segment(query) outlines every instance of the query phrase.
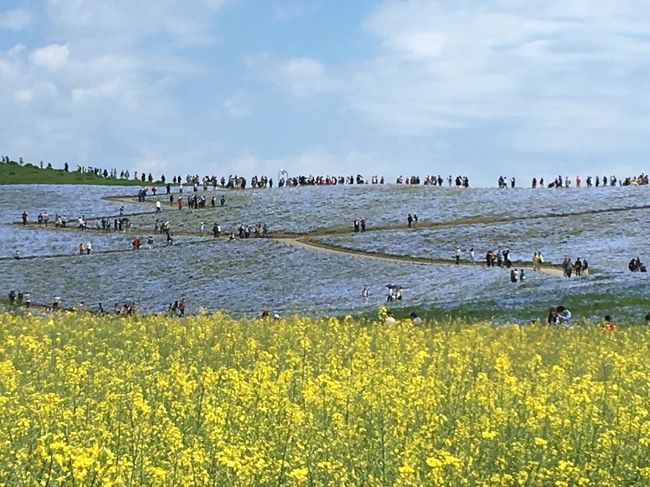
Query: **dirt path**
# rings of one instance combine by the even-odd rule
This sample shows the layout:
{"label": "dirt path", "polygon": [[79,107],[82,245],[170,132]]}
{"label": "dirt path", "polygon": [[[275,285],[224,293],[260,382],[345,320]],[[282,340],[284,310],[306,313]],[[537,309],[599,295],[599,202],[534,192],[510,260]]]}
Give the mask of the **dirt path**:
{"label": "dirt path", "polygon": [[[369,259],[396,262],[408,262],[413,264],[430,265],[445,265],[452,266],[456,265],[453,261],[441,259],[432,259],[403,256],[384,255],[351,249],[338,248],[314,242],[306,239],[288,238],[272,238],[274,241],[288,245],[314,251],[322,252],[339,255],[344,255]],[[557,277],[563,277],[563,271],[558,268],[545,266],[540,269],[540,272]],[[519,263],[512,263],[518,268],[533,272],[532,266]],[[459,265],[471,267],[476,265],[469,262],[462,262]]]}
{"label": "dirt path", "polygon": [[[274,233],[270,239],[292,246],[303,248],[308,250],[361,258],[426,265],[456,265],[452,259],[436,259],[375,253],[332,245],[314,241],[310,238],[317,236],[346,234],[350,232],[349,228],[334,227],[315,230],[304,234],[284,233]],[[445,222],[436,222],[420,221],[417,228],[438,228],[481,223],[497,224],[524,220],[557,217],[569,217],[578,215],[648,209],[650,205],[643,205],[630,207],[614,208],[566,213],[555,213],[515,217],[509,216],[471,216]],[[209,230],[202,235],[190,231],[174,230],[173,236],[201,236],[204,240],[187,243],[196,244],[211,240]],[[546,264],[541,267],[540,272],[557,277],[565,275],[560,267]],[[116,195],[104,197],[104,199],[128,203],[139,203],[135,196],[125,196]],[[52,230],[59,230],[78,231],[73,220],[71,226],[62,228],[45,227],[31,222],[25,228],[46,228]],[[387,231],[405,228],[400,224],[394,224],[369,228],[369,231]],[[532,265],[522,262],[513,262],[513,266],[533,272]],[[125,217],[149,214],[155,214],[155,210],[124,214]],[[90,226],[86,231],[102,234],[110,233]],[[143,229],[132,228],[129,233],[133,235],[143,235]],[[96,216],[87,218],[88,222],[98,221],[103,217]],[[101,252],[106,253],[122,252],[128,249],[118,249]],[[151,204],[155,203],[155,198],[151,196],[145,203]],[[459,265],[468,266],[474,266],[470,262],[464,261]],[[115,215],[106,218],[112,219],[120,217]],[[0,260],[9,260],[9,256]],[[57,256],[39,256],[43,257],[59,257]],[[39,258],[35,256],[26,258]]]}
{"label": "dirt path", "polygon": [[[539,214],[514,216],[510,215],[479,215],[467,216],[447,221],[431,221],[425,218],[419,220],[414,230],[421,228],[433,229],[454,227],[464,225],[486,224],[490,225],[523,221],[556,218],[575,218],[573,217],[609,213],[615,213],[650,209],[650,205],[633,205],[628,206],[566,212],[555,212]],[[298,237],[310,237],[332,235],[342,235],[351,233],[350,226],[335,226],[317,229],[302,233],[292,234]],[[138,202],[136,196],[124,196],[116,195],[103,197],[107,200],[135,204],[146,204],[153,206],[158,197],[148,196],[145,202]],[[405,223],[399,223],[371,226],[367,228],[366,232],[379,232],[405,229]],[[174,193],[175,197],[184,195],[178,193]],[[208,206],[203,210],[210,210]],[[147,212],[133,214],[143,214]]]}
{"label": "dirt path", "polygon": [[[456,265],[453,260],[425,258],[375,253],[355,249],[340,247],[313,241],[307,236],[297,236],[293,234],[275,234],[269,238],[280,243],[309,250],[339,255],[345,255],[360,258],[425,265]],[[173,236],[200,237],[204,239],[185,243],[179,245],[195,245],[217,240],[223,240],[227,238],[225,234],[218,239],[211,238],[211,231],[201,235],[194,232],[180,231],[174,231]],[[74,226],[58,227],[52,225],[46,227],[40,224],[32,223],[25,225],[14,223],[24,228],[43,229],[54,231],[61,231],[78,232],[82,230]],[[563,277],[563,272],[558,266],[544,265],[539,272],[558,277]],[[76,251],[69,254],[60,254],[33,256],[23,256],[22,259],[30,259],[68,257],[77,255]],[[83,233],[99,235],[109,235],[115,232],[90,227]],[[112,249],[93,253],[115,253],[130,252],[132,248],[128,247],[123,249]],[[533,272],[532,266],[522,262],[513,262],[513,266]],[[143,235],[142,229],[132,229],[127,233],[123,233],[124,236],[129,235],[135,236]],[[469,262],[465,261],[458,264],[465,266],[475,266]],[[10,260],[14,257],[0,257],[0,261]],[[131,216],[145,213],[131,213]],[[92,218],[96,220],[100,218],[96,217]]]}

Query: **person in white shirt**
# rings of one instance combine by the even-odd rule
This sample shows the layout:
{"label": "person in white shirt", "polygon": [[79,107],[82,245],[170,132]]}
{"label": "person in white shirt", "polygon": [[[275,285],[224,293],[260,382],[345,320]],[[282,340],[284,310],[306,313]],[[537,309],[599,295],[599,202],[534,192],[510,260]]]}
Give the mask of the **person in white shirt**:
{"label": "person in white shirt", "polygon": [[573,327],[572,319],[572,315],[570,311],[563,306],[558,306],[556,310],[558,315],[559,324],[563,325],[567,327]]}

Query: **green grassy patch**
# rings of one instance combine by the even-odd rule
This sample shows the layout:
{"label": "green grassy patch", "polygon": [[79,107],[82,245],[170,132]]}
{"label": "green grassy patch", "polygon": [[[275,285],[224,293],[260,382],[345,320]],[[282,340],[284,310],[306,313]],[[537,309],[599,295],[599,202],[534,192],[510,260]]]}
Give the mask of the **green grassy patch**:
{"label": "green grassy patch", "polygon": [[0,184],[76,184],[120,186],[131,185],[136,186],[144,184],[140,181],[136,180],[131,180],[99,176],[92,173],[83,173],[76,171],[65,171],[62,169],[53,169],[41,168],[29,163],[22,165],[14,161],[7,163],[0,163]]}

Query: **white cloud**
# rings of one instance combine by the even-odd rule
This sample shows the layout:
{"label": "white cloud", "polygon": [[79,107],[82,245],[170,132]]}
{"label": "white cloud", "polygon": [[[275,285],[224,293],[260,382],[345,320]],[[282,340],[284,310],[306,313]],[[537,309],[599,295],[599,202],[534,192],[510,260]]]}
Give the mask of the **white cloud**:
{"label": "white cloud", "polygon": [[91,36],[95,41],[111,42],[114,46],[132,45],[158,36],[158,43],[170,42],[183,46],[210,44],[213,41],[209,21],[212,16],[232,0],[204,0],[193,2],[191,6],[182,0],[161,0],[154,2],[123,0],[114,0],[107,2],[92,0],[49,0],[48,5],[50,16],[63,31],[78,35]]}
{"label": "white cloud", "polygon": [[10,58],[14,58],[20,55],[26,48],[26,46],[22,44],[17,44],[10,48],[7,52],[7,56]]}
{"label": "white cloud", "polygon": [[[39,36],[21,39],[29,48],[19,44],[0,54],[0,94],[0,112],[17,114],[13,123],[0,131],[0,141],[9,153],[36,159],[47,157],[70,161],[93,160],[96,164],[115,165],[131,168],[141,160],[158,162],[166,159],[156,154],[169,155],[170,164],[177,164],[190,139],[199,152],[206,144],[200,134],[201,128],[181,101],[182,92],[192,88],[194,78],[206,75],[201,57],[197,58],[194,49],[201,50],[214,41],[216,17],[230,0],[200,0],[190,5],[180,0],[161,0],[157,2],[134,2],[130,0],[115,0],[108,3],[91,0],[48,0],[34,4],[34,17],[39,17]],[[33,45],[40,38],[58,40],[50,45]],[[207,156],[196,153],[196,160],[204,160]]]}
{"label": "white cloud", "polygon": [[20,8],[0,13],[0,28],[3,28],[15,31],[20,31],[28,27],[31,23],[31,16],[24,10]]}
{"label": "white cloud", "polygon": [[232,0],[203,0],[203,3],[209,8],[214,11],[220,9],[231,1]]}
{"label": "white cloud", "polygon": [[224,103],[224,109],[231,117],[236,118],[240,118],[248,116],[251,112],[251,108],[249,103],[244,95],[238,95],[228,99]]}
{"label": "white cloud", "polygon": [[60,68],[67,63],[69,55],[69,50],[67,45],[52,44],[36,50],[30,56],[31,61],[37,66],[55,70]]}
{"label": "white cloud", "polygon": [[310,0],[301,0],[297,2],[286,0],[281,0],[283,1],[273,3],[272,8],[273,16],[277,21],[284,22],[294,21],[317,12],[319,8],[317,4]]}
{"label": "white cloud", "polygon": [[[650,124],[650,96],[645,93],[650,73],[642,61],[650,56],[650,40],[646,34],[650,12],[640,0],[577,0],[569,2],[494,0],[469,5],[465,0],[382,0],[362,26],[377,47],[366,59],[323,65],[316,53],[279,61],[271,54],[248,63],[262,77],[299,101],[323,94],[333,94],[331,108],[348,114],[356,146],[375,143],[392,152],[402,146],[404,157],[428,158],[442,146],[441,164],[469,164],[464,161],[498,158],[500,167],[513,167],[530,154],[535,162],[552,153],[560,160],[583,161],[592,159],[606,165],[615,157],[635,157],[647,153]],[[292,158],[307,167],[333,162],[305,151],[309,158]],[[366,163],[368,167],[389,160],[389,156]]]}
{"label": "white cloud", "polygon": [[326,69],[325,65],[316,59],[309,57],[299,57],[278,61],[266,56],[258,56],[247,60],[248,67],[256,71],[258,75],[270,81],[279,89],[299,99],[307,99],[321,94],[339,92],[343,89],[340,80]]}
{"label": "white cloud", "polygon": [[[349,175],[360,169],[373,167],[377,162],[377,156],[358,151],[348,151],[339,155],[332,152],[324,146],[315,146],[285,157],[275,158],[261,158],[248,154],[244,154],[234,160],[232,164],[243,175],[266,175],[274,178],[282,170],[286,170],[290,177],[302,175],[324,176],[331,175]],[[375,173],[368,172],[367,177]]]}
{"label": "white cloud", "polygon": [[[381,47],[376,56],[362,63],[350,76],[349,106],[389,133],[419,135],[434,134],[441,129],[486,130],[495,124],[507,124],[518,149],[527,143],[536,145],[535,133],[544,133],[543,141],[557,147],[583,144],[583,150],[630,142],[647,128],[648,106],[642,108],[633,101],[640,93],[630,92],[629,86],[648,84],[648,73],[640,61],[650,56],[650,42],[645,34],[650,17],[650,10],[639,0],[613,0],[560,2],[495,0],[470,6],[465,1],[387,0],[379,5],[365,23],[365,31],[379,41]],[[496,132],[495,139],[502,144],[511,143]]]}
{"label": "white cloud", "polygon": [[327,84],[325,76],[325,69],[322,63],[310,58],[303,57],[291,59],[280,64],[277,67],[278,82],[284,85],[297,96],[302,97],[308,97],[323,90]]}
{"label": "white cloud", "polygon": [[[547,1],[489,0],[477,3],[464,0],[380,0],[356,32],[350,17],[340,24],[341,39],[315,38],[301,45],[296,33],[276,23],[300,20],[306,27],[318,14],[334,15],[334,10],[312,0],[272,0],[248,17],[250,9],[234,9],[223,19],[234,24],[221,31],[218,18],[234,0],[160,0],[153,3],[129,0],[49,0],[31,3],[19,14],[0,13],[1,28],[27,29],[38,19],[38,31],[8,42],[0,54],[0,113],[16,113],[14,123],[0,130],[0,141],[12,153],[33,154],[36,160],[49,153],[59,158],[117,161],[125,167],[178,169],[180,160],[199,167],[227,164],[230,171],[269,173],[286,166],[291,172],[339,173],[395,170],[395,163],[430,165],[432,159],[448,164],[486,157],[513,159],[522,154],[552,151],[572,158],[584,153],[618,154],[617,150],[647,154],[650,119],[649,71],[643,61],[650,56],[647,32],[650,11],[641,0],[597,0]],[[248,51],[264,41],[241,38],[249,25],[262,19],[269,30],[268,54],[251,57]],[[239,145],[255,139],[250,151],[277,155],[273,160],[241,153]],[[363,14],[356,5],[345,12]],[[299,137],[292,136],[295,125],[301,128]],[[245,72],[238,70],[243,55]]]}
{"label": "white cloud", "polygon": [[19,89],[21,90],[17,90],[14,94],[14,98],[19,102],[27,102],[31,101],[34,97],[34,95],[32,91],[28,89]]}
{"label": "white cloud", "polygon": [[436,57],[440,55],[444,47],[444,36],[438,32],[426,32],[420,31],[418,32],[405,32],[398,36],[388,39],[388,45],[393,48],[404,51],[414,57],[419,58]]}

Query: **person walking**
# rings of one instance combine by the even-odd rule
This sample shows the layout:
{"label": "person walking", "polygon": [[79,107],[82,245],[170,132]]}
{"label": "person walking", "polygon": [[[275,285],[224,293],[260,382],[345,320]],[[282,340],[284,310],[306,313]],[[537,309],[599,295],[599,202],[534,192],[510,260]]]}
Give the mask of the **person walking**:
{"label": "person walking", "polygon": [[539,271],[540,269],[540,260],[538,252],[534,252],[532,259],[532,264],[534,272],[535,271]]}
{"label": "person walking", "polygon": [[179,317],[183,317],[185,313],[186,305],[186,301],[184,295],[178,303],[178,307]]}

